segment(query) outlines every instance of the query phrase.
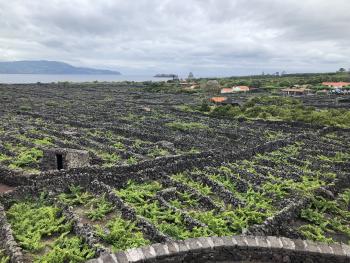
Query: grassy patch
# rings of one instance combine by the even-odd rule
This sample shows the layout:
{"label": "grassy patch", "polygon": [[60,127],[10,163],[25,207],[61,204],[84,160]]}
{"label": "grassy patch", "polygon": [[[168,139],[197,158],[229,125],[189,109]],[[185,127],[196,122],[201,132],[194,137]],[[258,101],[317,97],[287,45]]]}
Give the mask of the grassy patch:
{"label": "grassy patch", "polygon": [[165,124],[168,127],[175,130],[184,131],[203,130],[208,130],[209,128],[209,127],[201,123],[193,122],[187,122],[189,123],[181,122],[172,122]]}
{"label": "grassy patch", "polygon": [[117,153],[113,153],[101,152],[97,155],[102,159],[104,163],[103,164],[104,167],[111,167],[115,165],[119,162],[120,162],[121,158]]}
{"label": "grassy patch", "polygon": [[152,149],[148,152],[148,156],[151,157],[156,158],[154,157],[159,157],[169,155],[168,149],[167,151],[166,149],[159,147],[158,145]]}
{"label": "grassy patch", "polygon": [[52,146],[53,144],[52,139],[50,138],[44,138],[42,139],[36,139],[34,140],[34,144],[41,146]]}
{"label": "grassy patch", "polygon": [[38,163],[39,161],[43,156],[43,151],[40,150],[36,148],[31,148],[33,149],[26,149],[19,153],[20,154],[16,156],[9,166],[10,168],[14,169],[18,168],[22,168],[29,165]]}

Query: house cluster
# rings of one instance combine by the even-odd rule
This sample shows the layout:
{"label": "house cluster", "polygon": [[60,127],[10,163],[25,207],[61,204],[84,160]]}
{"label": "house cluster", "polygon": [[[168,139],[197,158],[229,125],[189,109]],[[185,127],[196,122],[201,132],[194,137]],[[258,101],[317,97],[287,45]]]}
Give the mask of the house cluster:
{"label": "house cluster", "polygon": [[[323,81],[322,86],[329,87],[322,90],[318,90],[317,93],[320,94],[320,93],[327,94],[345,94],[349,93],[349,89],[343,89],[346,87],[350,86],[350,82],[324,82]],[[294,96],[298,96],[305,95],[313,94],[314,90],[310,89],[311,85],[294,85],[294,86],[290,88],[282,89],[281,92],[286,95]]]}
{"label": "house cluster", "polygon": [[[236,102],[233,101],[231,97],[221,96],[217,96],[219,97],[213,97],[209,99],[209,102],[220,105],[227,105],[240,106],[240,103]],[[241,93],[245,93],[251,91],[251,88],[247,86],[234,86],[230,88],[222,88],[220,91],[221,94],[228,94]]]}
{"label": "house cluster", "polygon": [[179,79],[179,84],[182,89],[189,90],[193,90],[199,88],[200,88],[200,86],[197,82],[193,81],[195,80],[194,76],[192,72],[190,72],[187,78],[188,79]]}
{"label": "house cluster", "polygon": [[185,89],[186,90],[193,90],[199,88],[200,86],[199,84],[193,81],[185,80],[181,80],[179,84],[180,84],[181,88]]}
{"label": "house cluster", "polygon": [[327,86],[327,87],[332,89],[330,90],[325,90],[322,92],[329,94],[348,94],[350,93],[350,89],[347,88],[350,87],[350,83],[348,82],[323,82],[322,84],[323,86]]}
{"label": "house cluster", "polygon": [[298,96],[299,95],[306,95],[310,94],[312,90],[311,90],[309,85],[294,85],[294,86],[290,88],[282,89],[281,92],[286,95]]}
{"label": "house cluster", "polygon": [[345,87],[350,86],[350,83],[348,82],[323,82],[322,84],[323,86],[327,86],[334,89],[341,89]]}
{"label": "house cluster", "polygon": [[250,91],[250,87],[246,86],[234,86],[231,88],[225,88],[221,89],[221,94],[226,94],[242,92],[246,92]]}

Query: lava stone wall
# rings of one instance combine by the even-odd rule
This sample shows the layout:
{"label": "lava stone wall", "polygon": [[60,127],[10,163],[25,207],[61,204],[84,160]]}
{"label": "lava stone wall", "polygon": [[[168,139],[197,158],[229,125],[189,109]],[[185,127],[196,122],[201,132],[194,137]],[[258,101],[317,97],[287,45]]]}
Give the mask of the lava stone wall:
{"label": "lava stone wall", "polygon": [[181,155],[159,158],[149,161],[142,162],[135,165],[125,165],[108,168],[103,168],[94,166],[86,167],[74,168],[66,170],[44,172],[39,175],[25,175],[21,173],[17,173],[0,166],[0,183],[4,183],[10,186],[28,185],[32,183],[36,184],[41,181],[45,181],[57,177],[66,177],[72,175],[83,175],[88,177],[92,177],[110,185],[119,185],[127,179],[137,178],[150,179],[160,178],[165,174],[177,173],[194,167],[201,168],[211,165],[212,166],[219,165],[223,162],[228,161],[232,161],[249,158],[258,153],[262,153],[275,150],[288,145],[302,138],[304,134],[291,139],[284,139],[266,143],[251,149],[221,155],[217,153],[209,152],[205,152],[197,154],[191,154]]}
{"label": "lava stone wall", "polygon": [[51,149],[44,151],[44,154],[42,162],[42,169],[45,170],[57,170],[57,155],[61,155],[62,157],[62,161],[63,169],[67,169],[83,167],[88,166],[90,157],[89,158],[89,153],[90,152],[81,150],[70,149],[54,148],[56,149]]}
{"label": "lava stone wall", "polygon": [[12,232],[11,227],[7,220],[4,208],[1,204],[0,206],[0,249],[4,249],[6,252],[6,254],[10,256],[10,262],[13,263],[24,263],[22,252],[21,248],[18,246],[13,236]]}
{"label": "lava stone wall", "polygon": [[254,236],[236,236],[234,237],[215,237],[191,239],[177,242],[169,242],[162,244],[154,244],[150,246],[134,249],[130,249],[121,253],[105,255],[97,259],[88,261],[88,263],[126,263],[131,262],[138,263],[176,263],[182,262],[201,263],[210,263],[219,262],[232,263],[236,262],[283,263],[299,263],[303,262],[312,263],[350,263],[350,247],[342,244],[331,244],[331,245],[315,243],[310,241],[296,240],[271,236],[266,237]]}

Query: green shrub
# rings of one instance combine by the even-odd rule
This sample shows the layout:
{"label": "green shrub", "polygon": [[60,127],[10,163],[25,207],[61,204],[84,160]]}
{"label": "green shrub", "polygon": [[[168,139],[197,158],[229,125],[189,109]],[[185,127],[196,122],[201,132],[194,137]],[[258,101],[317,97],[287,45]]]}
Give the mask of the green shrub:
{"label": "green shrub", "polygon": [[47,253],[42,256],[37,256],[33,263],[46,263],[50,262],[55,263],[63,263],[70,262],[74,263],[85,262],[89,259],[94,258],[95,254],[94,250],[90,249],[88,245],[83,242],[81,238],[77,237],[67,237],[66,234],[62,234],[51,246],[51,250]]}
{"label": "green shrub", "polygon": [[8,256],[6,256],[3,250],[0,250],[0,263],[8,263],[10,259]]}
{"label": "green shrub", "polygon": [[25,106],[20,106],[20,110],[23,111],[30,111],[31,109],[31,107],[27,105],[23,105]]}
{"label": "green shrub", "polygon": [[7,156],[4,154],[0,153],[0,162],[9,160],[12,158],[8,156]]}
{"label": "green shrub", "polygon": [[162,186],[157,182],[138,184],[132,181],[129,181],[127,187],[116,192],[116,194],[126,202],[134,207],[138,214],[148,219],[162,232],[176,239],[187,239],[193,237],[207,236],[213,233],[206,228],[197,228],[192,231],[190,231],[184,221],[180,212],[169,209],[160,205],[159,201],[154,199],[154,198],[158,191],[162,189]]}
{"label": "green shrub", "polygon": [[115,165],[119,162],[121,158],[120,157],[117,153],[113,153],[103,152],[102,153],[98,153],[98,156],[104,161],[103,166],[106,167],[110,167]]}
{"label": "green shrub", "polygon": [[148,152],[148,156],[151,157],[155,158],[156,157],[169,155],[169,154],[168,150],[162,148],[157,145],[157,146],[152,149]]}
{"label": "green shrub", "polygon": [[325,236],[325,232],[320,227],[313,225],[307,224],[309,225],[304,225],[298,228],[299,232],[303,234],[306,239],[310,240],[327,243],[333,243],[333,242],[332,238],[328,238]]}
{"label": "green shrub", "polygon": [[350,128],[350,113],[348,110],[340,109],[327,109],[317,110],[311,107],[305,107],[300,100],[275,96],[267,96],[263,97],[255,97],[251,99],[240,108],[231,106],[229,105],[216,107],[210,114],[213,116],[220,117],[235,118],[244,117],[250,119],[255,119],[292,121],[298,121],[316,125],[329,126],[337,126],[346,128]]}
{"label": "green shrub", "polygon": [[42,139],[36,139],[34,140],[34,144],[42,146],[51,146],[53,145],[52,140],[51,138],[44,138]]}
{"label": "green shrub", "polygon": [[207,101],[203,101],[199,108],[199,111],[204,112],[209,112],[211,109]]}
{"label": "green shrub", "polygon": [[43,156],[43,151],[40,150],[36,148],[31,148],[33,149],[27,149],[19,153],[19,155],[15,157],[15,158],[10,165],[10,168],[22,168],[31,164],[34,164],[39,162],[39,158],[40,160]]}
{"label": "green shrub", "polygon": [[40,202],[36,203],[22,202],[13,205],[8,211],[7,215],[13,229],[15,238],[19,243],[21,247],[27,250],[35,252],[43,248],[44,244],[41,242],[43,237],[50,236],[57,233],[63,233],[71,230],[71,224],[67,223],[65,217],[59,215],[59,209],[55,207],[46,205]]}
{"label": "green shrub", "polygon": [[181,122],[173,122],[165,124],[168,127],[175,130],[185,131],[200,130],[204,130],[209,129],[208,126],[205,125],[201,123],[191,122],[187,123]]}
{"label": "green shrub", "polygon": [[117,142],[113,144],[113,148],[114,147],[120,150],[124,150],[125,148],[124,144],[121,142]]}
{"label": "green shrub", "polygon": [[99,237],[105,242],[113,246],[113,252],[122,251],[127,249],[139,247],[150,244],[150,241],[144,238],[141,230],[137,227],[135,222],[124,220],[119,217],[113,219],[107,223],[106,227],[109,231],[105,231],[100,225],[96,226],[96,232]]}
{"label": "green shrub", "polygon": [[78,205],[86,205],[93,197],[90,193],[86,192],[84,192],[82,188],[79,186],[70,186],[69,189],[69,193],[61,193],[58,197],[59,200],[67,205],[73,206]]}
{"label": "green shrub", "polygon": [[112,203],[111,203],[106,200],[104,194],[103,196],[95,198],[94,198],[85,205],[89,207],[89,210],[85,213],[87,217],[93,221],[97,221],[103,219],[108,213],[112,212],[114,207]]}
{"label": "green shrub", "polygon": [[132,156],[130,157],[126,160],[127,165],[128,164],[129,165],[133,165],[138,163],[138,159],[136,157]]}
{"label": "green shrub", "polygon": [[325,197],[317,196],[312,198],[312,202],[306,208],[301,211],[300,217],[308,222],[309,224],[301,226],[298,230],[307,238],[316,241],[327,242],[329,243],[334,241],[330,234],[336,234],[341,233],[349,238],[350,238],[350,227],[348,223],[350,219],[349,205],[350,203],[350,189],[346,189],[343,193],[339,194],[336,200],[330,200],[323,198]]}

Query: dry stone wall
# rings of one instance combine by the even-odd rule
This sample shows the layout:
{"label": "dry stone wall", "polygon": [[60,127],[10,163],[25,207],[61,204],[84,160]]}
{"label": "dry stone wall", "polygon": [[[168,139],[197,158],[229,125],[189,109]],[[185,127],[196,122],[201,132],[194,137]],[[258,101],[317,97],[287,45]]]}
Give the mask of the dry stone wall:
{"label": "dry stone wall", "polygon": [[321,244],[309,241],[295,240],[281,237],[269,236],[234,236],[232,237],[214,237],[191,239],[183,241],[163,243],[135,249],[130,249],[124,252],[102,256],[98,259],[88,261],[88,263],[157,263],[178,263],[182,262],[201,263],[226,262],[227,263],[244,262],[273,263],[277,262],[286,263],[346,263],[350,262],[350,247],[342,244]]}

